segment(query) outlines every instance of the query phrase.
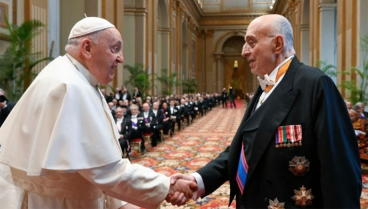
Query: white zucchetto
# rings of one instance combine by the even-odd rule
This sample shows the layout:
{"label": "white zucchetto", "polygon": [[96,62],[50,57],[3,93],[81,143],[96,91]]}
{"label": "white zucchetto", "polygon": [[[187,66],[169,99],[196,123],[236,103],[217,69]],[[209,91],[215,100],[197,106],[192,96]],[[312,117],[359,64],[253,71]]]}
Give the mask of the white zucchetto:
{"label": "white zucchetto", "polygon": [[98,31],[109,28],[115,28],[115,26],[108,21],[102,18],[96,17],[87,17],[77,22],[71,30],[68,39],[74,38],[82,36]]}

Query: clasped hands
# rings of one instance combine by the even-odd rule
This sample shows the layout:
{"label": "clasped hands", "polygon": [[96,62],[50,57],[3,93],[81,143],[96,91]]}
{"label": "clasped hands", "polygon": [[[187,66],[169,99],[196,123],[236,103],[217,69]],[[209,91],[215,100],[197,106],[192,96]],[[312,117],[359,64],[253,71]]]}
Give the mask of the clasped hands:
{"label": "clasped hands", "polygon": [[171,183],[170,187],[169,192],[165,200],[173,205],[181,206],[182,205],[186,204],[187,201],[193,197],[193,193],[197,191],[198,189],[197,183],[194,177],[195,176],[179,174],[175,174],[170,177],[170,183]]}

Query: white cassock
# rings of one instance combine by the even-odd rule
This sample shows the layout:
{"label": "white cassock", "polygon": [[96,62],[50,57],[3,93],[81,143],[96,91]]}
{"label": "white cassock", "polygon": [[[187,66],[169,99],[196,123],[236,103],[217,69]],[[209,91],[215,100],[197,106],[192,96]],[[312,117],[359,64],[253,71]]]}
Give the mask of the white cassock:
{"label": "white cassock", "polygon": [[27,208],[31,209],[82,208],[106,208],[105,200],[110,199],[108,208],[117,208],[125,204],[121,200],[147,208],[157,208],[166,197],[170,186],[169,178],[143,166],[132,164],[126,159],[122,159],[120,146],[118,142],[119,134],[105,100],[101,98],[101,93],[95,87],[98,82],[83,65],[69,55],[65,55],[54,60],[40,73],[19,101],[0,130],[0,142],[1,146],[0,163],[0,208],[12,209]]}

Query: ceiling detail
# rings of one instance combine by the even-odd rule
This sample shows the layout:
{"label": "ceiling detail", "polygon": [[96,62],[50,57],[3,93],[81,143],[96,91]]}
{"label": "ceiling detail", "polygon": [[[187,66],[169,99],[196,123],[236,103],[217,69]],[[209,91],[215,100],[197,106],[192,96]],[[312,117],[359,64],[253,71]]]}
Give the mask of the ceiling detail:
{"label": "ceiling detail", "polygon": [[271,13],[275,0],[192,0],[197,2],[203,16],[208,16],[227,15],[225,14],[231,15],[240,16],[256,14],[264,14]]}

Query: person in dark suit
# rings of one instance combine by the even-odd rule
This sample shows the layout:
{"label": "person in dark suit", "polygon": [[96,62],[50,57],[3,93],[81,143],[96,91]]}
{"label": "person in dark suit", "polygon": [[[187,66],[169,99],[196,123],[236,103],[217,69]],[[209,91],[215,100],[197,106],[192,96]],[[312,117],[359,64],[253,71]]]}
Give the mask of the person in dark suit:
{"label": "person in dark suit", "polygon": [[111,112],[111,114],[114,119],[115,121],[116,119],[116,106],[114,110],[114,103],[113,102],[109,102],[108,105]]}
{"label": "person in dark suit", "polygon": [[183,115],[182,113],[184,109],[184,107],[183,109],[180,103],[180,99],[179,101],[177,100],[175,100],[175,107],[177,108],[178,112],[176,116],[176,122],[178,127],[178,131],[182,130],[181,129],[181,123]]}
{"label": "person in dark suit", "polygon": [[141,97],[141,93],[139,91],[137,87],[135,87],[134,89],[133,96],[134,101],[135,100],[140,97]]}
{"label": "person in dark suit", "polygon": [[171,112],[169,110],[168,104],[165,102],[162,103],[162,108],[161,110],[163,114],[163,133],[164,135],[168,135],[169,133],[171,123],[170,119],[171,115]]}
{"label": "person in dark suit", "polygon": [[114,99],[110,96],[106,94],[106,90],[104,89],[102,89],[100,90],[107,103],[112,102],[112,99]]}
{"label": "person in dark suit", "polygon": [[234,92],[231,86],[229,89],[229,99],[231,109],[234,105],[234,108],[236,108],[236,105],[234,99],[235,99],[234,96],[235,98]]}
{"label": "person in dark suit", "polygon": [[227,109],[227,97],[228,99],[226,88],[223,88],[221,99],[222,99],[222,107],[225,108],[226,107]]}
{"label": "person in dark suit", "polygon": [[123,152],[123,157],[129,157],[128,153],[130,152],[130,146],[128,138],[127,139],[126,135],[129,135],[129,129],[130,131],[128,124],[130,123],[130,119],[128,117],[124,117],[124,115],[126,111],[126,107],[118,106],[115,111],[116,115],[116,117],[114,118],[118,131],[120,135],[119,139],[119,143]]}
{"label": "person in dark suit", "polygon": [[8,116],[15,105],[15,103],[11,102],[7,99],[5,95],[5,91],[1,89],[0,90],[0,98],[1,96],[0,105],[0,128]]}
{"label": "person in dark suit", "polygon": [[127,90],[127,88],[123,87],[121,91],[121,95],[120,93],[121,97],[121,100],[128,100],[128,102],[129,104],[131,100],[131,96]]}
{"label": "person in dark suit", "polygon": [[175,123],[177,123],[177,121],[180,121],[179,117],[178,117],[180,113],[179,109],[175,106],[176,100],[172,99],[170,101],[169,111],[170,113],[170,135],[171,137],[174,133],[175,129]]}
{"label": "person in dark suit", "polygon": [[150,134],[152,132],[151,127],[151,123],[154,116],[153,117],[153,112],[151,111],[150,110],[149,104],[145,103],[142,105],[142,109],[143,111],[139,113],[138,117],[143,118],[144,122],[144,125],[142,127],[143,134]]}
{"label": "person in dark suit", "polygon": [[129,133],[125,135],[129,141],[129,142],[134,139],[136,139],[138,138],[142,140],[141,147],[140,146],[141,152],[145,152],[145,147],[143,135],[143,130],[145,125],[144,118],[140,116],[139,117],[139,113],[138,106],[134,104],[133,103],[130,107],[131,113],[131,117],[127,124],[129,131]]}
{"label": "person in dark suit", "polygon": [[285,17],[278,15],[265,15],[252,20],[246,32],[242,55],[246,57],[252,73],[258,75],[261,84],[258,88],[249,104],[242,121],[235,135],[231,145],[215,159],[188,177],[177,173],[176,178],[186,178],[196,182],[199,186],[198,195],[203,197],[210,194],[225,182],[230,181],[230,204],[236,195],[236,208],[278,208],[282,206],[286,208],[306,207],[321,208],[360,208],[360,197],[362,185],[359,151],[355,134],[344,101],[332,80],[318,69],[303,64],[296,58],[293,43],[292,27]]}
{"label": "person in dark suit", "polygon": [[187,122],[187,126],[191,125],[190,124],[190,116],[194,114],[194,106],[190,101],[188,97],[186,97],[185,100],[185,105],[184,103],[185,110],[184,115],[185,119]]}
{"label": "person in dark suit", "polygon": [[208,103],[208,95],[204,94],[202,103],[202,107],[204,114],[206,114],[209,108]]}
{"label": "person in dark suit", "polygon": [[160,130],[163,128],[163,120],[164,118],[163,113],[160,109],[159,111],[159,104],[158,102],[154,102],[152,108],[153,117],[152,120],[151,125],[151,129],[153,132],[152,140],[152,145],[153,147],[157,145],[161,138]]}

